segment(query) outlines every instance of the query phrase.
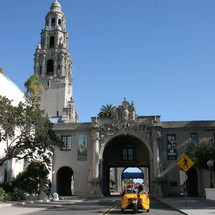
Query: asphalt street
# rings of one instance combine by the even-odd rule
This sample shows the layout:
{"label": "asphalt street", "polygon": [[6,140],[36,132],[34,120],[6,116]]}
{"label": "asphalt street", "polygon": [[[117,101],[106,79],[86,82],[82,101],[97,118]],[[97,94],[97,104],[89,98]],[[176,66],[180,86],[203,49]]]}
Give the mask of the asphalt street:
{"label": "asphalt street", "polygon": [[[133,214],[132,210],[127,210],[122,213],[120,205],[120,197],[108,197],[106,198],[86,200],[82,200],[72,201],[64,200],[48,203],[37,204],[18,206],[13,206],[9,207],[1,208],[0,213],[2,215],[22,215],[26,214],[31,215],[72,215],[95,214],[103,215],[107,214]],[[177,215],[181,214],[181,213],[169,207],[161,202],[157,200],[152,198],[151,201],[151,205],[149,213],[144,213],[151,215]],[[143,212],[141,209],[137,214],[142,214]]]}

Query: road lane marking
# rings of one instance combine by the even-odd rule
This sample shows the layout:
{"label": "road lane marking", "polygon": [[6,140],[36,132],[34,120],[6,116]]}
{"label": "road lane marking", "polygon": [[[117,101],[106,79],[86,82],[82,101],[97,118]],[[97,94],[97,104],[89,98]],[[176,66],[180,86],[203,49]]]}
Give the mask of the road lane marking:
{"label": "road lane marking", "polygon": [[117,207],[120,203],[120,202],[117,203],[107,209],[102,213],[100,215],[110,214],[108,213],[110,212]]}

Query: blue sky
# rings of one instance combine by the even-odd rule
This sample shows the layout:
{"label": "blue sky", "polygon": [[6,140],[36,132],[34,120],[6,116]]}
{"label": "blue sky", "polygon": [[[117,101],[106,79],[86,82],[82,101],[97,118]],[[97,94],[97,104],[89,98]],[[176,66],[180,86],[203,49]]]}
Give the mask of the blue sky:
{"label": "blue sky", "polygon": [[[79,115],[80,122],[89,122],[91,116],[97,116],[102,104],[112,104],[118,107],[125,97],[129,102],[133,101],[138,115],[160,115],[162,121],[207,120],[215,120],[215,11],[215,0],[59,0],[63,11],[66,15],[66,29],[69,34],[69,50],[73,64],[73,89],[76,109]],[[11,0],[0,0],[0,24],[1,28],[0,39],[0,67],[4,67],[4,73],[24,91],[24,83],[33,72],[33,59],[35,50],[40,39],[40,33],[45,24],[45,17],[49,10],[53,0],[23,0],[19,1]]]}

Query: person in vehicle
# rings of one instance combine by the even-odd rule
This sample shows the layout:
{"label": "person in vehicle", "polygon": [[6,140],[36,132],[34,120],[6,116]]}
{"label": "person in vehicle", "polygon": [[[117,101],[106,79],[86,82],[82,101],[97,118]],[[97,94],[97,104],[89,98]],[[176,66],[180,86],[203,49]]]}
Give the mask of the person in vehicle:
{"label": "person in vehicle", "polygon": [[147,194],[146,190],[145,192],[144,189],[144,185],[140,184],[138,187],[138,194]]}
{"label": "person in vehicle", "polygon": [[134,189],[133,190],[133,185],[129,184],[130,185],[126,185],[128,186],[124,189],[123,194],[124,195],[126,193],[136,193]]}

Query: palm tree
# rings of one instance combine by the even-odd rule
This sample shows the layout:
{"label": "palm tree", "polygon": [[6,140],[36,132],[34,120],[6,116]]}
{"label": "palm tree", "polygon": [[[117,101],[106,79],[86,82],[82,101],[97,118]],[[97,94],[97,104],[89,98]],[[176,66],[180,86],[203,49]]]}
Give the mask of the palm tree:
{"label": "palm tree", "polygon": [[27,89],[26,93],[28,96],[29,92],[31,97],[36,96],[39,92],[40,90],[43,94],[44,90],[43,85],[38,81],[37,80],[38,76],[37,74],[33,74],[35,75],[30,76],[28,80],[24,83],[24,85],[26,88]]}
{"label": "palm tree", "polygon": [[107,106],[103,105],[102,106],[99,113],[98,114],[99,117],[113,117],[114,113],[115,113],[116,107],[111,104],[107,105],[109,104],[105,105]]}

